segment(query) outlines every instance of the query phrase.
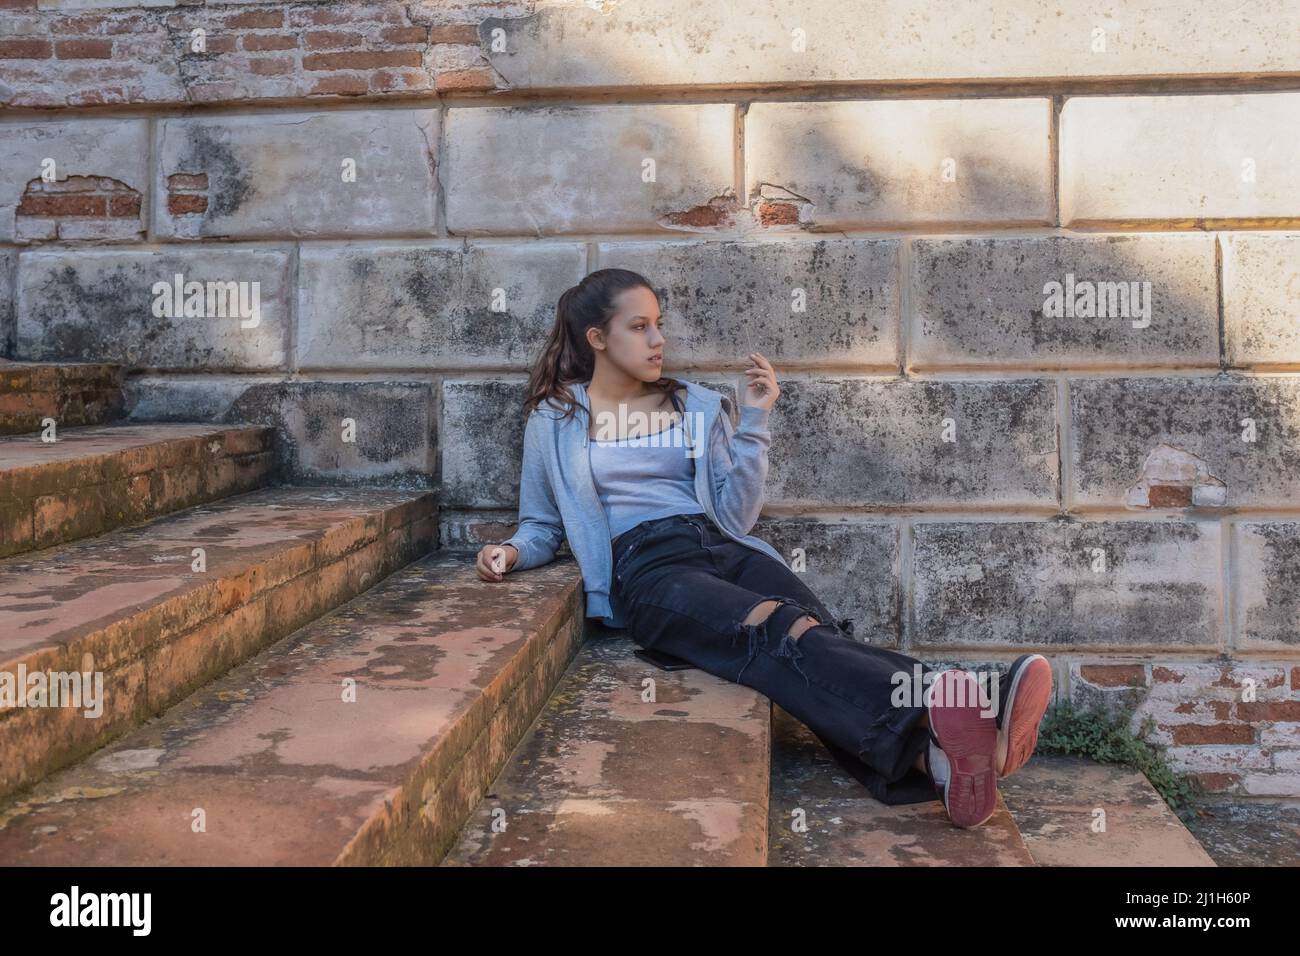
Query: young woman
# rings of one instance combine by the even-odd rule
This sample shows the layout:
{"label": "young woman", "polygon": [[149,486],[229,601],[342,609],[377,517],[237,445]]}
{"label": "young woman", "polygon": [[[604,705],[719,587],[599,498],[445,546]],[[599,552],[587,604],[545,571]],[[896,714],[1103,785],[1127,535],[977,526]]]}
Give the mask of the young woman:
{"label": "young woman", "polygon": [[1052,687],[1050,667],[1042,655],[1022,655],[982,698],[975,674],[958,670],[933,671],[917,659],[854,640],[769,543],[749,534],[761,511],[770,440],[769,413],[781,394],[775,371],[765,356],[751,352],[736,429],[730,421],[731,402],[719,392],[662,376],[666,341],[658,299],[647,279],[626,269],[594,271],[560,297],[556,320],[528,387],[518,529],[507,541],[484,546],[477,558],[478,575],[487,582],[549,562],[565,536],[583,575],[587,616],[627,630],[638,645],[686,660],[710,674],[757,689],[809,727],[847,771],[887,805],[941,798],[954,825],[971,828],[985,822],[996,810],[998,778],[1010,775],[1031,757]]}

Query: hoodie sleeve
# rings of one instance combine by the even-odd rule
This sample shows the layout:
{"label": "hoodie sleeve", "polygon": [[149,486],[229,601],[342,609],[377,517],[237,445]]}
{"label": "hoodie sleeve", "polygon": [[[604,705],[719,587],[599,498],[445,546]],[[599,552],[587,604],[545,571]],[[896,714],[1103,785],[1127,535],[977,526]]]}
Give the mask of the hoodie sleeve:
{"label": "hoodie sleeve", "polygon": [[711,444],[711,468],[719,517],[734,530],[747,535],[758,519],[764,500],[764,486],[768,470],[768,452],[771,437],[769,427],[770,409],[741,405],[739,427],[734,430],[728,413],[729,401],[724,399],[719,415],[721,431]]}
{"label": "hoodie sleeve", "polygon": [[553,560],[564,535],[562,520],[548,476],[543,449],[544,427],[539,416],[534,412],[526,422],[519,499],[519,517],[518,526],[513,536],[502,543],[514,546],[520,552],[512,571],[522,570],[546,564]]}

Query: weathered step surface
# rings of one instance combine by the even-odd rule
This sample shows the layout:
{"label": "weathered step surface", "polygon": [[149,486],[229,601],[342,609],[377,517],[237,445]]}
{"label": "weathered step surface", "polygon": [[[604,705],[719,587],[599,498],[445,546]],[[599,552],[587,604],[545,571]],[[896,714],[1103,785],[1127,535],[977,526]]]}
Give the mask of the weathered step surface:
{"label": "weathered step surface", "polygon": [[542,713],[470,819],[444,865],[475,866],[641,866],[763,865],[766,857],[771,704],[766,697],[745,686],[725,681],[698,670],[664,672],[634,657],[632,640],[623,635],[588,640]]}
{"label": "weathered step surface", "polygon": [[79,364],[51,365],[0,361],[0,436],[41,431],[43,419],[54,418],[57,429],[110,422],[123,416],[122,370],[118,367],[102,364]]}
{"label": "weathered step surface", "polygon": [[191,506],[261,487],[271,479],[275,466],[272,428],[187,424],[126,424],[57,430],[57,441],[46,442],[38,435],[0,437],[0,558],[124,527]]}
{"label": "weathered step surface", "polygon": [[362,591],[392,571],[427,553],[436,541],[435,501],[428,492],[363,489],[269,488],[168,516],[150,523],[36,553],[0,560],[0,690],[8,673],[12,687],[24,673],[87,674],[82,683],[68,675],[64,687],[94,691],[95,673],[102,673],[101,707],[11,706],[0,709],[0,794],[8,793],[85,754],[185,696],[193,688]]}
{"label": "weathered step surface", "polygon": [[1031,866],[1035,864],[1003,800],[994,815],[980,827],[965,829],[954,827],[939,800],[892,806],[877,801],[861,783],[845,772],[807,727],[780,707],[775,706],[769,866]]}
{"label": "weathered step surface", "polygon": [[1300,808],[1293,800],[1231,796],[1224,795],[1198,800],[1194,836],[1218,866],[1280,867],[1300,867]]}
{"label": "weathered step surface", "polygon": [[1215,866],[1213,860],[1140,771],[1075,757],[1036,755],[1024,768],[1000,783],[1000,789],[1036,864],[1046,866]]}
{"label": "weathered step surface", "polygon": [[475,803],[551,692],[582,637],[581,577],[573,560],[562,560],[491,585],[477,580],[470,555],[435,553],[394,574],[360,597],[292,634],[116,743],[0,806],[0,865],[220,865],[427,864],[439,861]]}

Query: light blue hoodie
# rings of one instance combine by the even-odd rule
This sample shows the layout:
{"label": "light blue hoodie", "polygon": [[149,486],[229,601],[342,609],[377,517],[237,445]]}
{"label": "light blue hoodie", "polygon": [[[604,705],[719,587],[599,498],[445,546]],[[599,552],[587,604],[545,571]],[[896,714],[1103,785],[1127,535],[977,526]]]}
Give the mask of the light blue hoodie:
{"label": "light blue hoodie", "polygon": [[[561,422],[562,411],[557,403],[547,401],[533,411],[526,422],[519,503],[519,523],[514,536],[500,543],[513,545],[520,553],[511,573],[550,563],[565,536],[582,573],[586,598],[586,614],[613,628],[624,628],[623,608],[611,603],[612,551],[608,523],[592,477],[589,454],[590,426],[585,385],[577,383],[568,386],[580,408],[570,420]],[[730,399],[719,392],[678,378],[687,387],[684,420],[689,453],[695,460],[695,494],[707,516],[730,538],[785,563],[779,552],[766,542],[749,534],[761,511],[768,464],[770,410],[741,405],[739,428],[732,429]],[[707,454],[703,454],[701,436],[708,435]]]}

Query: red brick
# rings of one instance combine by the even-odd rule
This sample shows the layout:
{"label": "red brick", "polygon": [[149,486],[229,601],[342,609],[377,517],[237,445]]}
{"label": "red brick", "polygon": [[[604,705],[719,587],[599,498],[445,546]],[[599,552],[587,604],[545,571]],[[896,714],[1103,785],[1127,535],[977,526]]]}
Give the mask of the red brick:
{"label": "red brick", "polygon": [[192,83],[188,88],[190,99],[196,102],[218,102],[240,98],[243,94],[242,88],[233,82],[225,81]]}
{"label": "red brick", "polygon": [[304,69],[315,71],[355,69],[366,70],[387,67],[400,67],[405,66],[418,67],[422,64],[420,51],[394,50],[392,51],[353,51],[305,56],[303,60]]}
{"label": "red brick", "polygon": [[48,59],[51,55],[52,47],[49,41],[34,39],[0,39],[0,59]]}
{"label": "red brick", "polygon": [[458,44],[466,44],[479,45],[479,39],[477,27],[471,24],[436,26],[431,28],[429,36],[429,43]]}
{"label": "red brick", "polygon": [[193,58],[200,58],[209,54],[226,54],[235,52],[237,45],[237,37],[232,34],[209,34],[205,39],[203,52],[196,52],[191,49],[187,39],[183,55]]}
{"label": "red brick", "polygon": [[1145,670],[1142,664],[1082,664],[1080,668],[1080,678],[1096,686],[1112,687],[1146,686]]}
{"label": "red brick", "polygon": [[112,57],[112,40],[70,40],[58,42],[55,46],[56,57],[60,59],[108,59]]}
{"label": "red brick", "polygon": [[394,24],[404,22],[406,18],[403,8],[397,4],[367,5],[351,3],[347,4],[324,5],[297,13],[294,18],[295,22],[322,25],[352,25],[365,22]]}
{"label": "red brick", "polygon": [[492,73],[485,69],[450,71],[438,75],[436,79],[436,87],[437,91],[460,90],[491,90],[496,88],[495,80]]}
{"label": "red brick", "polygon": [[242,36],[242,48],[247,51],[277,51],[297,48],[298,38],[294,35],[274,34],[270,35],[262,34],[247,34]]}
{"label": "red brick", "polygon": [[757,208],[757,219],[763,226],[798,224],[799,220],[799,210],[797,206],[791,203],[769,202],[761,202]]}
{"label": "red brick", "polygon": [[1174,485],[1156,485],[1149,487],[1148,498],[1150,507],[1157,508],[1177,508],[1190,507],[1192,503],[1192,486]]}
{"label": "red brick", "polygon": [[1290,686],[1292,690],[1300,690],[1300,667],[1294,667],[1291,672],[1291,682]]}
{"label": "red brick", "polygon": [[332,94],[347,95],[364,93],[368,91],[368,84],[365,78],[348,75],[339,75],[319,79],[314,85],[311,91],[312,95],[328,95]]}
{"label": "red brick", "polygon": [[81,194],[29,194],[24,196],[17,210],[17,214],[32,216],[58,216],[101,217],[107,215],[107,204],[104,196]]}
{"label": "red brick", "polygon": [[0,0],[0,9],[35,9],[37,4],[37,0]]}
{"label": "red brick", "polygon": [[381,36],[384,41],[397,44],[408,44],[412,43],[423,44],[428,40],[429,32],[426,28],[417,26],[409,27],[394,27],[383,30]]}
{"label": "red brick", "polygon": [[294,70],[294,62],[292,58],[284,57],[260,57],[251,59],[247,62],[253,74],[260,75],[286,75]]}
{"label": "red brick", "polygon": [[136,102],[143,101],[147,97],[142,87],[136,86],[129,89],[118,87],[103,87],[99,89],[80,91],[75,97],[70,99],[68,105],[97,105]]}
{"label": "red brick", "polygon": [[1191,775],[1205,792],[1213,793],[1230,791],[1239,781],[1240,777],[1234,774],[1226,773],[1205,772]]}
{"label": "red brick", "polygon": [[199,213],[207,212],[207,196],[188,194],[171,194],[168,200],[168,209],[171,214],[176,215]]}
{"label": "red brick", "polygon": [[176,173],[168,176],[168,185],[170,190],[208,190],[208,177],[206,173],[191,174],[187,173]]}
{"label": "red brick", "polygon": [[1238,718],[1250,721],[1274,721],[1287,722],[1300,721],[1300,700],[1290,700],[1286,701],[1274,701],[1238,702],[1236,706]]}
{"label": "red brick", "polygon": [[335,31],[314,31],[306,34],[304,38],[305,49],[316,50],[335,50],[361,46],[367,41],[363,34]]}
{"label": "red brick", "polygon": [[1250,744],[1255,742],[1254,731],[1250,726],[1243,724],[1220,723],[1208,725],[1189,724],[1173,725],[1170,730],[1174,744],[1180,745],[1225,744]]}
{"label": "red brick", "polygon": [[395,72],[382,70],[374,72],[370,76],[369,88],[374,92],[430,88],[428,75],[422,71],[410,70]]}
{"label": "red brick", "polygon": [[131,217],[140,215],[142,204],[142,197],[138,194],[128,195],[117,195],[110,197],[108,214],[113,217]]}
{"label": "red brick", "polygon": [[279,11],[248,11],[226,17],[223,22],[226,27],[245,29],[266,29],[283,27],[283,13]]}

